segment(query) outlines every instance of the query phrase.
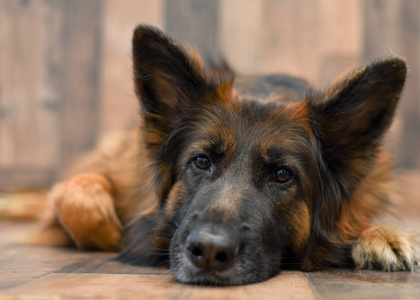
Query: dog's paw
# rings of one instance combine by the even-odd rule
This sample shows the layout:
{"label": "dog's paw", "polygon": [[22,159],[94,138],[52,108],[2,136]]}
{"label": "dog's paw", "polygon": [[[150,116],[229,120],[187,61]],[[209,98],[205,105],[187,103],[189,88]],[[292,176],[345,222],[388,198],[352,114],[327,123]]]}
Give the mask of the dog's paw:
{"label": "dog's paw", "polygon": [[417,233],[408,231],[404,231],[392,226],[374,226],[362,232],[359,243],[355,244],[352,249],[352,256],[357,269],[377,269],[387,271],[412,271],[414,265],[418,264],[415,254],[416,248],[415,241],[416,243]]}
{"label": "dog's paw", "polygon": [[122,226],[115,210],[113,198],[111,194],[111,185],[107,179],[100,174],[92,173],[85,173],[74,177],[55,186],[50,195],[55,213],[60,223],[70,236],[79,248],[86,249],[116,250],[120,247]]}

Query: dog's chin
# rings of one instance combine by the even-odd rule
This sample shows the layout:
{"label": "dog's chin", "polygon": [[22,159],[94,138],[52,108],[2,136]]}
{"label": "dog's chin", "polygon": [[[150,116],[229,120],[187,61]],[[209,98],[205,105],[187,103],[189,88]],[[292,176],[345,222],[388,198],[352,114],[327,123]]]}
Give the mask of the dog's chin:
{"label": "dog's chin", "polygon": [[249,265],[245,263],[237,262],[230,268],[227,270],[220,271],[214,270],[209,270],[196,267],[187,257],[185,253],[181,252],[171,256],[171,269],[178,281],[185,284],[227,286],[242,285],[260,282],[266,280],[269,276],[256,271]]}

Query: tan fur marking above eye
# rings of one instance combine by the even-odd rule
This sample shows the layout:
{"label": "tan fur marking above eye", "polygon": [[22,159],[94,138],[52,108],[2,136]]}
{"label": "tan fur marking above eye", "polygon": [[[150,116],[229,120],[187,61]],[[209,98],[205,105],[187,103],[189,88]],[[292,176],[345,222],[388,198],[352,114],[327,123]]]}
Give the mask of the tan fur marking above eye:
{"label": "tan fur marking above eye", "polygon": [[294,119],[295,121],[299,121],[299,124],[304,128],[306,132],[312,132],[312,128],[310,124],[310,120],[311,118],[309,113],[308,104],[306,101],[301,103],[296,103],[290,104],[288,105],[289,109],[289,113],[290,117]]}
{"label": "tan fur marking above eye", "polygon": [[210,147],[214,144],[214,142],[210,140],[201,140],[203,141],[198,141],[189,146],[189,149],[187,149],[191,152],[199,152],[204,150],[202,149],[206,149]]}
{"label": "tan fur marking above eye", "polygon": [[236,139],[234,135],[230,129],[219,122],[214,124],[202,126],[198,129],[199,134],[203,136],[203,139],[196,141],[188,146],[188,155],[184,155],[184,163],[186,163],[186,160],[191,158],[190,155],[194,153],[203,153],[204,154],[207,150],[216,146],[224,155],[228,155],[236,150]]}

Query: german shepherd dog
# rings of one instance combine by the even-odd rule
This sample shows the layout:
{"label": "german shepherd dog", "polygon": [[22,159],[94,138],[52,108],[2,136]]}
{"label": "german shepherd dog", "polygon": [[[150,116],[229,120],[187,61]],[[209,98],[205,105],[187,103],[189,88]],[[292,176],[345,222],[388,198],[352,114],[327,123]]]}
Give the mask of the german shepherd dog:
{"label": "german shepherd dog", "polygon": [[118,258],[122,261],[138,265],[169,266],[179,282],[224,285],[239,285],[263,281],[285,269],[312,270],[334,267],[395,271],[412,270],[415,263],[415,234],[394,227],[372,225],[372,219],[386,201],[389,191],[389,170],[381,142],[392,121],[405,81],[407,69],[405,61],[398,57],[387,57],[360,68],[323,91],[314,91],[304,81],[285,76],[236,77],[226,64],[206,70],[196,52],[188,53],[158,29],[142,24],[135,29],[132,43],[135,89],[141,108],[140,134],[130,133],[109,143],[103,148],[89,155],[76,167],[73,175],[53,188],[50,195],[53,207],[47,235],[58,244],[72,243],[82,249],[121,250]]}

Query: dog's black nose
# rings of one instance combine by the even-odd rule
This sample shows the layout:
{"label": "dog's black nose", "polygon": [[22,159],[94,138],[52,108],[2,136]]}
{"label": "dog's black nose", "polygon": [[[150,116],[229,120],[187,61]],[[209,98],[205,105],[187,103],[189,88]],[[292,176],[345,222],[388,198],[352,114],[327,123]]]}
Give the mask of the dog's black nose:
{"label": "dog's black nose", "polygon": [[220,271],[230,268],[233,264],[238,253],[239,245],[237,237],[229,231],[218,227],[207,225],[195,227],[186,240],[186,247],[189,259],[198,267],[210,270],[211,269]]}

